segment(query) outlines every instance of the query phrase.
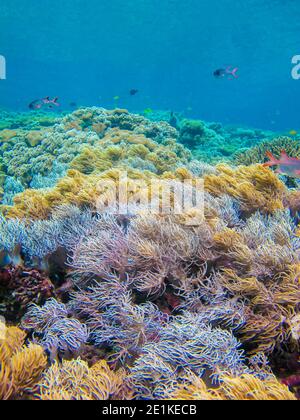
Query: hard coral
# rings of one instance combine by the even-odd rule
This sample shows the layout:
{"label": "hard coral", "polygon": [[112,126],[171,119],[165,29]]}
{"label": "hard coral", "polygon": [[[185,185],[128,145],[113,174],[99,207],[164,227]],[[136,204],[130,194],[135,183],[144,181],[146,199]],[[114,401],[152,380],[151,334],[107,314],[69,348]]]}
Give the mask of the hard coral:
{"label": "hard coral", "polygon": [[269,151],[276,157],[279,157],[282,150],[285,150],[288,155],[295,157],[300,157],[300,148],[299,141],[283,136],[284,137],[279,137],[272,140],[265,141],[241,153],[238,153],[235,158],[235,163],[239,165],[250,165],[259,163],[263,163],[266,159],[266,152]]}

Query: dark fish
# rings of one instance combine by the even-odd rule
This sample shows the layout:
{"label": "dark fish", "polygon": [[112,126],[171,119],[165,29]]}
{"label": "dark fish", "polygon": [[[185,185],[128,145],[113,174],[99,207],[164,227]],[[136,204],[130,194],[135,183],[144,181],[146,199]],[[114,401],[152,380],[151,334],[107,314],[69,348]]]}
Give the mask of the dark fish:
{"label": "dark fish", "polygon": [[131,97],[132,96],[136,95],[139,91],[140,90],[135,89],[131,89],[129,93],[130,93]]}
{"label": "dark fish", "polygon": [[50,99],[50,97],[48,97],[44,98],[35,100],[29,104],[29,108],[33,110],[36,110],[41,109],[45,106],[48,108],[52,108],[60,106],[57,101],[58,101],[58,98],[56,96],[54,99]]}
{"label": "dark fish", "polygon": [[229,66],[224,69],[225,68],[220,68],[214,71],[213,75],[217,78],[223,78],[227,76],[229,80],[237,79],[238,77],[237,73],[239,69],[240,68],[236,67]]}
{"label": "dark fish", "polygon": [[170,115],[170,118],[169,123],[172,127],[177,128],[178,128],[178,120],[176,116],[173,111],[172,111]]}
{"label": "dark fish", "polygon": [[55,99],[50,99],[50,97],[47,97],[42,99],[43,104],[48,106],[49,108],[53,108],[54,106],[58,107],[61,105],[57,102],[59,98],[57,97],[53,98]]}
{"label": "dark fish", "polygon": [[221,78],[225,76],[226,72],[226,70],[224,69],[218,69],[214,71],[213,75],[217,78]]}
{"label": "dark fish", "polygon": [[35,100],[29,104],[29,108],[32,110],[42,109],[41,108],[43,107],[43,103],[42,101],[38,99],[39,100]]}
{"label": "dark fish", "polygon": [[77,108],[77,103],[76,102],[72,102],[68,105],[72,108]]}

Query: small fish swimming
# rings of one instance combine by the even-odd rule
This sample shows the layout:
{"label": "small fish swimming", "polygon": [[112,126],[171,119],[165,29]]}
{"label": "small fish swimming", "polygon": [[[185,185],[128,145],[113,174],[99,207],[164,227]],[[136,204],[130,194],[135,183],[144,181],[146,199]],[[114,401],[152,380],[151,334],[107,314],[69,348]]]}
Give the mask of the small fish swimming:
{"label": "small fish swimming", "polygon": [[32,111],[33,110],[41,109],[43,106],[43,102],[40,100],[36,100],[32,101],[29,105],[29,107]]}
{"label": "small fish swimming", "polygon": [[130,93],[131,96],[134,96],[140,91],[136,89],[131,89],[129,93]]}
{"label": "small fish swimming", "polygon": [[55,106],[60,106],[60,104],[56,101],[58,101],[58,97],[53,98],[55,99],[50,99],[50,97],[45,97],[47,98],[39,99],[35,100],[29,104],[29,108],[33,110],[36,110],[41,109],[45,106],[49,107],[47,108],[52,108]]}
{"label": "small fish swimming", "polygon": [[295,130],[292,130],[288,133],[292,136],[295,136],[299,133]]}
{"label": "small fish swimming", "polygon": [[57,97],[53,98],[55,99],[51,99],[48,97],[44,98],[42,100],[45,106],[46,104],[49,108],[58,107],[61,105],[57,102],[59,98]]}
{"label": "small fish swimming", "polygon": [[120,96],[115,96],[113,97],[114,101],[118,101],[120,98]]}
{"label": "small fish swimming", "polygon": [[285,151],[283,150],[279,159],[276,159],[272,153],[268,151],[266,155],[270,160],[262,165],[266,167],[277,166],[279,167],[276,169],[276,173],[280,174],[284,174],[290,177],[296,178],[300,178],[300,159],[298,158],[293,157],[289,157]]}
{"label": "small fish swimming", "polygon": [[227,76],[228,80],[231,80],[236,79],[240,76],[237,75],[239,68],[237,67],[228,66],[228,67],[215,70],[213,74],[215,78],[223,78]]}

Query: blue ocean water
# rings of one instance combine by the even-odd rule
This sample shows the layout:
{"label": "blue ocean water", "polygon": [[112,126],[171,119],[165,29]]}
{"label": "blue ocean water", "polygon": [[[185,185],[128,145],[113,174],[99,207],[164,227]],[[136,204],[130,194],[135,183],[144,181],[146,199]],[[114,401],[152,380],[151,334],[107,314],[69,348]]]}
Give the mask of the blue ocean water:
{"label": "blue ocean water", "polygon": [[[133,110],[141,110],[147,108],[184,111],[187,116],[206,120],[278,130],[300,129],[299,113],[300,81],[291,77],[292,57],[300,53],[300,0],[126,0],[0,0],[0,55],[5,56],[7,68],[7,80],[0,80],[0,106],[18,110],[27,110],[29,101],[46,96],[58,96],[65,108],[71,101],[84,106],[94,105],[110,108],[115,106],[114,97],[119,96],[118,106]],[[227,65],[238,66],[240,78],[236,80],[218,80],[213,77],[213,70]],[[139,89],[139,94],[131,98],[127,91],[133,88]]]}

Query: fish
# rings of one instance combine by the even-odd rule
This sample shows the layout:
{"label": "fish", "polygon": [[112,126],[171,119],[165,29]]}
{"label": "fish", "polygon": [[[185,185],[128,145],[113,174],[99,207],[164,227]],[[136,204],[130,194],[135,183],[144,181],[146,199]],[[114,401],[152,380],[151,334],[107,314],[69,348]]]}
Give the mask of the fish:
{"label": "fish", "polygon": [[239,69],[238,67],[227,66],[226,68],[220,68],[216,70],[215,70],[213,74],[215,78],[223,78],[227,76],[228,80],[231,80],[236,79],[240,76],[237,75],[237,73]]}
{"label": "fish", "polygon": [[283,150],[279,159],[276,159],[273,154],[269,151],[266,152],[266,156],[270,159],[269,161],[264,163],[263,166],[266,167],[278,166],[277,170],[275,172],[279,174],[284,174],[290,177],[295,178],[300,178],[300,159],[295,157],[289,157],[285,151]]}
{"label": "fish", "polygon": [[59,98],[57,97],[56,97],[52,99],[49,98],[51,97],[47,97],[42,99],[43,104],[48,106],[49,108],[58,107],[61,105],[57,102]]}
{"label": "fish", "polygon": [[295,130],[292,130],[288,133],[292,136],[295,136],[299,133]]}
{"label": "fish", "polygon": [[29,107],[32,111],[33,110],[41,109],[43,106],[43,102],[40,100],[36,100],[32,101],[29,105]]}
{"label": "fish", "polygon": [[121,98],[119,96],[115,96],[112,98],[116,101],[117,101]]}
{"label": "fish", "polygon": [[68,105],[72,108],[77,108],[77,103],[76,102],[72,102]]}
{"label": "fish", "polygon": [[144,114],[149,114],[153,113],[153,110],[151,108],[147,108],[144,110]]}
{"label": "fish", "polygon": [[58,97],[53,98],[55,99],[50,99],[50,97],[46,97],[44,98],[35,100],[30,103],[29,106],[30,109],[35,110],[41,109],[45,106],[49,107],[47,108],[52,108],[55,106],[60,106],[57,101],[58,101]]}
{"label": "fish", "polygon": [[136,95],[139,91],[140,90],[135,89],[131,89],[129,93],[130,93],[131,97],[132,96]]}
{"label": "fish", "polygon": [[178,120],[176,116],[173,111],[171,111],[170,116],[169,124],[174,128],[178,128]]}

